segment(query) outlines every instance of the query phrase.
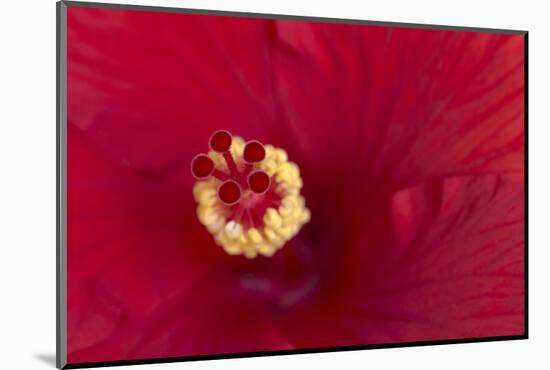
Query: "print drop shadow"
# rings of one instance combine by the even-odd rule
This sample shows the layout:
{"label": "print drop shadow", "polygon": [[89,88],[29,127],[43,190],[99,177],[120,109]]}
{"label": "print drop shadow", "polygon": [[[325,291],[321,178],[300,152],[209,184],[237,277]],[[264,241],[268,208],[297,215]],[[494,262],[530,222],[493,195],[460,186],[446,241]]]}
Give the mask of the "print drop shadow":
{"label": "print drop shadow", "polygon": [[34,354],[34,357],[38,360],[52,367],[56,367],[56,355],[53,353],[43,353],[39,354]]}

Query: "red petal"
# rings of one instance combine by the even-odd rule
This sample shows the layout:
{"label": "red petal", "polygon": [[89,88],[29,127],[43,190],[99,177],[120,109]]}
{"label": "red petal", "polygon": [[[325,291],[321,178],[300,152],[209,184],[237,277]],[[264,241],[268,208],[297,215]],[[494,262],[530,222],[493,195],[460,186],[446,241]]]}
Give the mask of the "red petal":
{"label": "red petal", "polygon": [[278,46],[273,49],[273,66],[277,90],[286,113],[289,129],[300,145],[306,163],[320,171],[325,164],[339,160],[354,163],[355,170],[393,188],[402,188],[432,177],[479,173],[501,173],[521,179],[523,171],[524,93],[524,36],[482,33],[311,23],[291,21],[276,21]]}
{"label": "red petal", "polygon": [[[70,8],[68,21],[69,213],[69,360],[78,362],[311,346],[326,346],[514,334],[523,333],[523,187],[521,181],[523,170],[523,40],[521,36],[296,22],[129,11]],[[293,241],[271,259],[245,261],[225,255],[196,220],[188,164],[195,154],[206,149],[206,140],[216,128],[283,147],[300,166],[305,184],[304,192],[313,220]],[[181,307],[187,305],[189,316],[181,316]],[[222,301],[226,311],[215,308]]]}
{"label": "red petal", "polygon": [[[79,133],[70,126],[68,137],[68,353],[70,363],[74,353],[97,344],[121,331],[139,332],[144,322],[157,315],[166,300],[195,286],[197,280],[220,260],[210,254],[215,251],[210,234],[201,229],[194,214],[194,203],[190,195],[181,191],[181,184],[169,178],[152,175],[147,172],[139,173],[115,166]],[[81,361],[101,361],[102,357],[92,357]],[[194,258],[201,254],[206,254],[207,258]],[[197,229],[203,232],[189,232]]]}
{"label": "red petal", "polygon": [[267,22],[261,20],[165,13],[72,7],[68,11],[68,117],[99,149],[118,163],[123,162],[134,168],[161,169],[172,166],[187,168],[193,155],[206,149],[204,142],[215,129],[228,129],[237,134],[255,137],[249,133],[260,128],[264,122],[272,120],[273,103],[270,90],[269,62],[266,55]]}
{"label": "red petal", "polygon": [[[372,221],[364,226],[364,234],[351,243],[340,245],[346,251],[333,272],[332,287],[320,292],[315,299],[316,305],[290,316],[286,333],[297,346],[320,347],[324,346],[403,342],[513,335],[521,335],[525,332],[524,313],[524,218],[523,187],[516,182],[497,176],[459,177],[404,190],[391,198],[392,222],[375,225]],[[383,210],[375,208],[373,212],[380,216],[384,214]],[[308,332],[307,338],[299,333]]]}

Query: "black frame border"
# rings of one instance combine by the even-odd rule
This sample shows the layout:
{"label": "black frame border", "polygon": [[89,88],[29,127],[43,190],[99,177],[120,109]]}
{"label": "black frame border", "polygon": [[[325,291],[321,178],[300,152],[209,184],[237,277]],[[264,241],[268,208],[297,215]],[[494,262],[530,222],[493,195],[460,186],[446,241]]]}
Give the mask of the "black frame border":
{"label": "black frame border", "polygon": [[[376,21],[276,14],[271,14],[199,9],[88,2],[62,0],[56,3],[56,46],[57,50],[56,77],[56,242],[56,367],[60,369],[70,369],[149,364],[241,358],[320,353],[380,349],[491,342],[529,339],[529,296],[528,283],[529,279],[528,258],[528,151],[528,30],[516,30],[393,22]],[[66,89],[67,7],[101,8],[155,12],[163,12],[253,18],[294,20],[301,21],[349,24],[424,29],[523,35],[524,39],[524,173],[525,181],[524,204],[524,334],[520,335],[438,340],[316,348],[215,354],[194,356],[184,356],[161,358],[122,360],[71,364],[67,363],[66,333],[67,329],[66,304],[66,286],[67,282],[66,269],[66,152]]]}

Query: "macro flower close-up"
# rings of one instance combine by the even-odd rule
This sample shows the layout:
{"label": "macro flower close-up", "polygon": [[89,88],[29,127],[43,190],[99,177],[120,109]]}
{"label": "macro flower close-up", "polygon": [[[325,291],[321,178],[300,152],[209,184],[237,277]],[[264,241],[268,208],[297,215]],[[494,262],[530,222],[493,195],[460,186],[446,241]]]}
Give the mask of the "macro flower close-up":
{"label": "macro flower close-up", "polygon": [[523,35],[482,31],[440,30],[407,27],[158,12],[70,7],[67,12],[67,362],[79,363],[435,341],[524,335],[525,331],[525,246],[524,241],[525,41]]}

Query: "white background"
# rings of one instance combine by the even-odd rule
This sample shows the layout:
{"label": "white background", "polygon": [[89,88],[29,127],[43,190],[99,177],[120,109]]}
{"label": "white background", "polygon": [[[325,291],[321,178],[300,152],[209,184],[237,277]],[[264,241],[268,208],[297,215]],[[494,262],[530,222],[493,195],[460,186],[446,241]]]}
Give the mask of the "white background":
{"label": "white background", "polygon": [[[55,0],[2,1],[0,31],[0,252],[0,368],[17,369],[53,368],[55,348],[55,24]],[[387,0],[371,2],[364,0],[343,0],[323,2],[319,0],[233,0],[217,1],[149,0],[127,1],[136,4],[286,14],[498,28],[525,29],[530,31],[529,73],[530,195],[529,224],[530,242],[530,340],[522,341],[349,352],[140,366],[139,369],[267,369],[293,368],[350,369],[380,368],[463,369],[487,369],[550,368],[550,304],[549,293],[550,247],[549,243],[550,177],[548,170],[550,139],[550,50],[549,13],[544,7],[544,1],[460,0],[445,2],[441,0]]]}

